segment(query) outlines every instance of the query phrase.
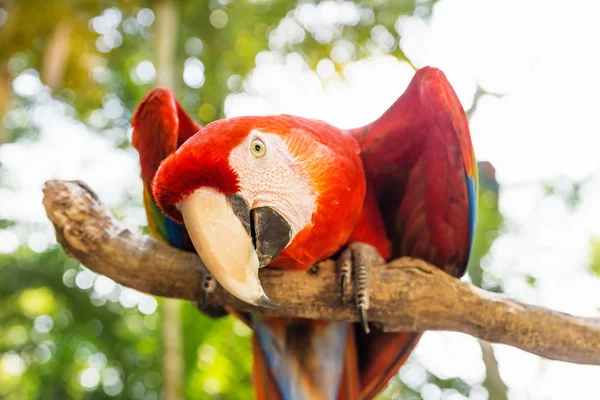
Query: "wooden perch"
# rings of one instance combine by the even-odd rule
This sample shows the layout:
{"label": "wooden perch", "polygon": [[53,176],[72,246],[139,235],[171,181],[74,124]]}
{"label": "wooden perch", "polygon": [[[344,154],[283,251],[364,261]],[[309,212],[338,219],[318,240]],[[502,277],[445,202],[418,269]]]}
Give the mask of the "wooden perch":
{"label": "wooden perch", "polygon": [[[498,294],[491,293],[459,280],[420,260],[404,258],[373,268],[371,274],[371,305],[368,318],[386,331],[413,331],[442,330],[463,332],[488,341],[507,344],[547,358],[578,363],[600,365],[600,319],[578,317],[517,302]],[[148,236],[133,234],[112,217],[92,191],[82,182],[53,180],[46,183],[44,190],[44,206],[55,227],[58,240],[68,254],[89,268],[126,286],[154,295],[191,300],[195,300],[200,292],[200,259],[194,254],[178,250]],[[266,268],[260,271],[260,279],[267,295],[282,306],[277,309],[259,309],[239,301],[220,288],[211,297],[211,303],[230,306],[238,310],[255,312],[268,316],[295,317],[314,319],[358,321],[350,293],[345,306],[340,301],[333,262],[325,262],[315,274]]]}

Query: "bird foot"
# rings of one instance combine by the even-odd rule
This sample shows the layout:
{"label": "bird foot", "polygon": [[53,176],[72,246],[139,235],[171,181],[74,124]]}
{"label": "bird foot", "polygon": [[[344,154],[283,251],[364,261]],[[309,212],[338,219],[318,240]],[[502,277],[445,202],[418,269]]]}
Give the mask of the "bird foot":
{"label": "bird foot", "polygon": [[367,312],[369,308],[369,279],[371,266],[380,264],[384,262],[378,252],[373,246],[360,242],[353,242],[343,251],[337,261],[338,273],[338,283],[341,289],[341,295],[342,303],[345,303],[344,294],[350,282],[354,280],[354,297],[360,320],[361,326],[365,333],[369,333],[368,319]]}
{"label": "bird foot", "polygon": [[307,271],[309,275],[318,275],[319,272],[322,264],[323,264],[327,261],[320,261],[316,263]]}
{"label": "bird foot", "polygon": [[201,291],[198,297],[201,301],[196,301],[194,302],[197,308],[201,311],[210,316],[215,317],[220,317],[228,314],[226,310],[222,307],[209,305],[209,301],[210,295],[216,290],[217,283],[208,269],[202,264],[201,279]]}
{"label": "bird foot", "polygon": [[204,266],[202,266],[202,281],[201,286],[202,290],[200,307],[203,309],[206,309],[208,305],[208,301],[211,293],[215,292],[216,286],[216,280],[212,276],[209,270]]}

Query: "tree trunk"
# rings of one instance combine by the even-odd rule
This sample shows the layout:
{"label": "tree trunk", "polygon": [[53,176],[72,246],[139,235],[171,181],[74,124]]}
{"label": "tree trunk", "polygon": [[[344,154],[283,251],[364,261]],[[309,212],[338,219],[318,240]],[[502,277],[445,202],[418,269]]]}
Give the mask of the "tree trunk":
{"label": "tree trunk", "polygon": [[163,357],[163,398],[166,400],[177,400],[182,399],[182,373],[183,375],[182,342],[181,335],[182,335],[180,311],[180,300],[172,299],[163,299],[161,308],[162,314]]}
{"label": "tree trunk", "polygon": [[160,0],[156,2],[155,11],[156,20],[155,27],[155,58],[157,73],[157,86],[167,86],[174,90],[175,82],[176,44],[178,35],[179,17],[177,8],[173,2],[166,0]]}
{"label": "tree trunk", "polygon": [[59,87],[64,78],[68,59],[70,51],[70,37],[72,30],[72,23],[66,19],[62,19],[57,23],[53,33],[49,40],[45,49],[41,74],[41,79],[43,83],[49,87],[53,94]]}
{"label": "tree trunk", "polygon": [[487,389],[489,395],[488,400],[506,400],[507,396],[508,388],[502,379],[499,372],[498,363],[492,345],[488,342],[479,339],[479,343],[482,351],[482,356],[486,369],[486,378],[482,385]]}
{"label": "tree trunk", "polygon": [[[7,63],[11,54],[7,54],[6,47],[3,54],[0,54],[0,146],[7,141],[7,132],[3,121],[5,114],[8,110],[11,98],[10,75],[7,67]],[[16,25],[14,18],[8,18],[0,30],[0,49],[7,46]],[[12,0],[5,0],[2,5],[10,17],[13,13],[14,15],[15,4]]]}
{"label": "tree trunk", "polygon": [[10,83],[8,71],[7,72],[6,68],[0,67],[0,146],[6,141],[6,129],[4,125],[3,119],[5,114],[8,109],[9,104],[10,100]]}
{"label": "tree trunk", "polygon": [[[168,400],[182,400],[183,367],[182,346],[182,334],[180,310],[180,300],[164,299],[162,303],[163,363],[163,399]],[[178,32],[178,10],[173,2],[166,0],[160,0],[155,2],[154,10],[155,14],[155,25],[154,29],[155,47],[154,51],[157,74],[156,86],[167,87],[174,89],[175,79],[176,44]]]}

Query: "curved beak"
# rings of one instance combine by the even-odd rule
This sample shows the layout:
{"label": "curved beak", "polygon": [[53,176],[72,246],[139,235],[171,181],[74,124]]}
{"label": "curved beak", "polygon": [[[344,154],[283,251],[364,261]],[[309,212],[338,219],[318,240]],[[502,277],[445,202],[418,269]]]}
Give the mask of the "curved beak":
{"label": "curved beak", "polygon": [[272,308],[280,306],[267,297],[259,281],[258,269],[266,265],[282,251],[291,239],[291,229],[288,223],[273,209],[266,207],[250,210],[245,201],[239,196],[227,196],[208,186],[196,190],[181,201],[180,208],[187,230],[198,254],[215,279],[230,293],[241,300],[253,305]]}

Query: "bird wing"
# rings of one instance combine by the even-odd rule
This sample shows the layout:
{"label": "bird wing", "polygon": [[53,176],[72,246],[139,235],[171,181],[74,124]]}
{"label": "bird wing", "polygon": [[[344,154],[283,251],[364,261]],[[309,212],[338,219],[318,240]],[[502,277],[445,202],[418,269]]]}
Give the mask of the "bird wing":
{"label": "bird wing", "polygon": [[[443,73],[438,69],[427,67],[417,72],[403,95],[375,122],[348,132],[360,142],[361,156],[367,179],[367,190],[376,200],[385,228],[386,235],[391,244],[391,257],[396,258],[406,256],[420,258],[457,277],[463,274],[467,265],[474,234],[477,202],[477,168],[466,115],[454,91]],[[369,399],[382,389],[405,361],[420,338],[420,333],[387,333],[376,330],[367,336],[357,331],[357,343],[361,381],[361,399]]]}
{"label": "bird wing", "polygon": [[202,128],[188,116],[176,99],[172,91],[165,88],[157,88],[148,93],[138,106],[134,114],[132,121],[133,134],[132,141],[139,154],[141,169],[141,175],[144,185],[144,204],[148,220],[148,228],[151,235],[175,247],[192,251],[194,251],[184,226],[173,221],[164,215],[158,207],[153,197],[151,188],[153,178],[161,163],[167,156],[173,152],[189,138]]}
{"label": "bird wing", "polygon": [[417,72],[403,95],[375,122],[351,132],[360,142],[362,159],[369,189],[375,193],[392,248],[392,257],[408,256],[421,258],[456,276],[464,274],[474,233],[477,202],[477,166],[469,132],[468,122],[464,111],[455,93],[443,73],[438,69],[427,67]]}

